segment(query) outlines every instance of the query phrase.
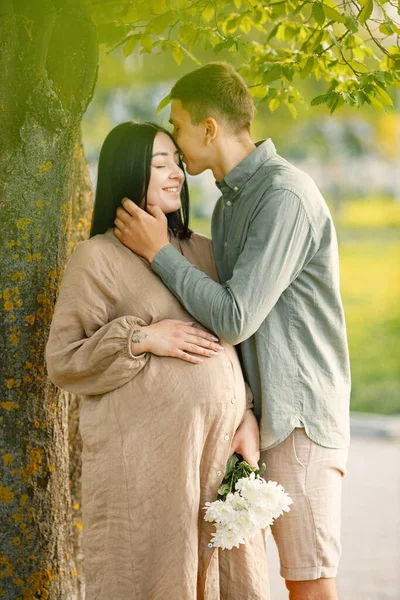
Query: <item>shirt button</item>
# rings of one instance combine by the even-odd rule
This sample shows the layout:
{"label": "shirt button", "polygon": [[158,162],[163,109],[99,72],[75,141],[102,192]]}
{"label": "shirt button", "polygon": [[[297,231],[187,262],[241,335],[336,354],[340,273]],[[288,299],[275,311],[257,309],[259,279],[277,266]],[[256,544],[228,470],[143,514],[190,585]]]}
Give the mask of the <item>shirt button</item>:
{"label": "shirt button", "polygon": [[229,362],[227,365],[228,370],[229,369],[233,368],[232,367],[232,366]]}
{"label": "shirt button", "polygon": [[219,471],[216,471],[217,476],[221,476],[222,472],[218,470]]}
{"label": "shirt button", "polygon": [[239,190],[238,186],[234,186],[233,190],[236,192]]}
{"label": "shirt button", "polygon": [[224,243],[224,247],[227,247],[228,244],[226,240]]}
{"label": "shirt button", "polygon": [[224,438],[225,441],[228,441],[229,440],[229,436],[227,435],[225,435]]}
{"label": "shirt button", "polygon": [[211,548],[209,549],[213,548],[213,545],[210,541],[210,543],[208,543],[208,548]]}
{"label": "shirt button", "polygon": [[226,203],[227,204],[225,205],[230,207],[232,204],[232,202],[228,200]]}
{"label": "shirt button", "polygon": [[231,398],[231,403],[234,404],[236,403],[236,399],[234,397],[232,400]]}

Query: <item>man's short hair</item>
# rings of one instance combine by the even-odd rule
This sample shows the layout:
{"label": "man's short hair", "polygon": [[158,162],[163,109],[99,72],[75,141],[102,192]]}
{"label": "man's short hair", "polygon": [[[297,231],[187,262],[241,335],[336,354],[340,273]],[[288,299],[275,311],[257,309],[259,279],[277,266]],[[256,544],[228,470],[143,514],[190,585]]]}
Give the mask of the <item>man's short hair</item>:
{"label": "man's short hair", "polygon": [[254,116],[254,103],[250,92],[243,79],[230,64],[223,62],[211,62],[187,74],[177,81],[171,91],[171,99],[181,100],[182,105],[189,113],[193,124],[197,125],[204,119],[208,117],[219,117],[226,121],[232,128],[236,132],[244,129],[249,130]]}

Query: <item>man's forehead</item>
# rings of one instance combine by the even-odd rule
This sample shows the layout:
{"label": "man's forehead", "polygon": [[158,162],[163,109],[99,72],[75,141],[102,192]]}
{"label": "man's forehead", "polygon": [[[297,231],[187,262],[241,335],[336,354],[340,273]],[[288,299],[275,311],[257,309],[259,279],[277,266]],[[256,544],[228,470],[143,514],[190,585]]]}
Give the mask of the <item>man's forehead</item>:
{"label": "man's forehead", "polygon": [[188,118],[190,118],[188,111],[182,106],[181,101],[177,99],[173,99],[171,103],[170,117],[170,121],[174,123],[185,121]]}

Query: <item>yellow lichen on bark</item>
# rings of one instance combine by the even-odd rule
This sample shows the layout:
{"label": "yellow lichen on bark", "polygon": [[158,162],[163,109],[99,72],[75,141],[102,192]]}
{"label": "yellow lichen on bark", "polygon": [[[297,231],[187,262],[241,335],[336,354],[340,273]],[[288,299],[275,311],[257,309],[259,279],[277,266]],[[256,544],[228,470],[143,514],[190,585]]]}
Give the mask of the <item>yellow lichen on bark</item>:
{"label": "yellow lichen on bark", "polygon": [[2,457],[4,465],[7,465],[12,464],[13,460],[14,462],[14,457],[9,453],[6,454],[2,456],[4,457]]}
{"label": "yellow lichen on bark", "polygon": [[13,500],[15,495],[13,491],[10,489],[0,484],[0,502],[6,503],[8,504],[12,503]]}

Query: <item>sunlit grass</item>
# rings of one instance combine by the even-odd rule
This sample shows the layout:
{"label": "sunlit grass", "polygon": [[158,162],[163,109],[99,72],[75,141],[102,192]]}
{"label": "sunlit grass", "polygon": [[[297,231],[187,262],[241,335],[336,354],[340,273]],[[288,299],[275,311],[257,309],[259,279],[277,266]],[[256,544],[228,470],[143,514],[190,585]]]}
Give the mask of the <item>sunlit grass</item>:
{"label": "sunlit grass", "polygon": [[354,243],[348,243],[340,245],[341,288],[346,317],[351,361],[353,389],[352,396],[352,406],[353,410],[387,413],[400,413],[400,242],[385,243],[365,241]]}
{"label": "sunlit grass", "polygon": [[337,220],[339,226],[350,228],[379,228],[400,227],[400,203],[391,198],[375,198],[373,199],[359,200],[346,203],[343,207]]}
{"label": "sunlit grass", "polygon": [[[348,202],[342,209],[337,221],[340,244],[341,290],[345,310],[352,370],[352,410],[391,414],[400,413],[400,203],[384,198]],[[196,219],[191,222],[192,229],[210,236],[210,221]]]}

